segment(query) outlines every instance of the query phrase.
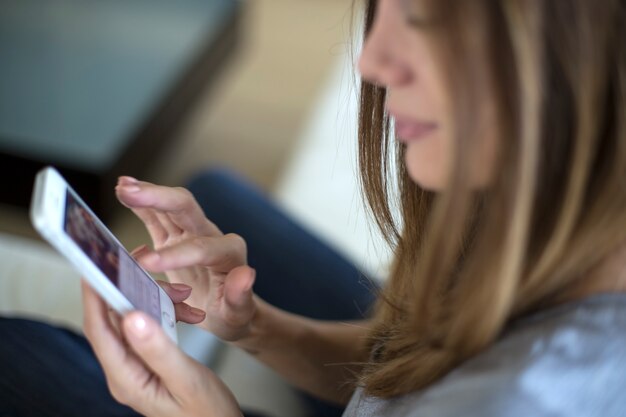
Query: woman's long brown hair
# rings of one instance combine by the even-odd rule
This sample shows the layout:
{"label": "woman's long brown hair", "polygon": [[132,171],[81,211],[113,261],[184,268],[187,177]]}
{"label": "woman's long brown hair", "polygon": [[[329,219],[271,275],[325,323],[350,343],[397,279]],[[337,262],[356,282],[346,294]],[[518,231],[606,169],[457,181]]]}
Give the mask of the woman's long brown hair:
{"label": "woman's long brown hair", "polygon": [[[390,397],[425,388],[494,342],[509,321],[549,305],[626,240],[626,2],[619,0],[475,0],[471,1],[437,0],[429,1],[432,25],[417,30],[427,30],[449,88],[455,125],[455,169],[448,187],[437,194],[422,189],[408,178],[402,146],[392,139],[384,106],[386,90],[363,81],[361,88],[359,131],[359,159],[363,189],[374,219],[395,250],[395,263],[386,288],[382,291],[370,337],[372,361],[366,365],[361,381],[368,395]],[[467,158],[479,133],[475,120],[480,119],[478,103],[488,99],[497,113],[498,155],[493,181],[485,190],[472,191],[466,182],[471,162]],[[370,0],[366,15],[366,37],[375,13],[376,1]]]}

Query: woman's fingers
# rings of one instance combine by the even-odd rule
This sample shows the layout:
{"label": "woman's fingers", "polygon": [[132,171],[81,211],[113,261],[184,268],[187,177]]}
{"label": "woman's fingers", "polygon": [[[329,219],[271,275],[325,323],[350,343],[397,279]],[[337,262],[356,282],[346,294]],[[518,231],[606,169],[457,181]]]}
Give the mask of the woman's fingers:
{"label": "woman's fingers", "polygon": [[178,303],[182,302],[187,299],[190,295],[192,291],[192,287],[184,284],[174,284],[164,281],[156,281],[159,285],[166,293],[169,296],[173,303]]}
{"label": "woman's fingers", "polygon": [[91,340],[99,342],[106,338],[119,339],[119,335],[115,331],[108,318],[109,310],[106,305],[89,285],[85,281],[81,281],[83,307],[84,309],[84,331],[86,336]]}
{"label": "woman's fingers", "polygon": [[108,312],[107,316],[109,320],[109,322],[116,333],[116,334],[121,335],[121,319],[117,312],[110,308],[108,308]]}
{"label": "woman's fingers", "polygon": [[200,309],[191,306],[185,303],[178,303],[174,304],[176,319],[183,322],[190,324],[196,324],[200,323],[204,321],[206,317],[206,312]]}
{"label": "woman's fingers", "polygon": [[[184,390],[188,388],[189,375],[185,375],[191,362],[169,339],[156,322],[142,312],[132,312],[122,319],[121,328],[125,337],[117,333],[109,320],[109,309],[96,293],[84,281],[82,284],[85,322],[84,330],[103,368],[110,391],[118,401],[139,409],[145,409],[146,405],[142,403],[142,399],[154,393],[156,381],[161,381],[175,398],[180,398],[185,395]],[[152,371],[159,376],[158,380],[153,379]]]}
{"label": "woman's fingers", "polygon": [[218,306],[216,310],[212,312],[211,318],[204,324],[207,330],[211,331],[223,340],[228,341],[235,341],[247,336],[250,331],[250,323],[256,311],[257,304],[254,298],[252,288],[255,278],[255,270],[247,266],[240,266],[232,270],[226,277],[223,284],[223,290],[221,293],[217,291],[211,293],[210,305]]}
{"label": "woman's fingers", "polygon": [[187,190],[179,187],[170,187],[158,185],[147,182],[135,180],[130,182],[128,177],[121,177],[118,181],[117,189],[122,192],[123,202],[134,207],[148,207],[163,211],[174,211],[178,212],[187,211],[194,208],[193,203],[193,198]]}
{"label": "woman's fingers", "polygon": [[97,357],[103,367],[109,388],[114,397],[121,402],[125,402],[125,392],[122,387],[126,384],[132,386],[145,383],[148,377],[144,367],[136,357],[129,352],[122,338],[116,331],[109,320],[108,307],[88,284],[83,281],[81,285],[84,310],[84,333],[90,342]]}
{"label": "woman's fingers", "polygon": [[230,392],[213,373],[184,354],[167,336],[161,327],[148,315],[140,311],[131,312],[122,319],[121,325],[122,335],[115,332],[111,326],[107,315],[109,309],[93,290],[84,281],[82,284],[85,313],[85,332],[103,368],[110,391],[115,399],[134,408],[142,414],[167,416],[178,415],[203,415],[210,409],[215,411],[215,415],[240,415],[236,401]]}
{"label": "woman's fingers", "polygon": [[168,234],[169,237],[178,237],[182,235],[185,230],[180,227],[179,225],[175,223],[171,216],[164,212],[156,211],[155,212],[156,217]]}
{"label": "woman's fingers", "polygon": [[174,398],[182,399],[189,398],[189,395],[194,395],[195,371],[196,364],[173,344],[156,322],[143,312],[135,311],[125,316],[123,320],[124,333],[129,344],[133,350],[145,364],[149,368],[155,373]]}
{"label": "woman's fingers", "polygon": [[[131,208],[132,212],[143,222],[151,238],[156,246],[161,246],[168,240],[168,232],[157,217],[155,210],[148,208]],[[118,197],[119,199],[119,192]]]}
{"label": "woman's fingers", "polygon": [[206,312],[200,309],[191,306],[183,302],[185,300],[191,295],[192,289],[189,285],[175,283],[173,284],[164,281],[156,281],[170,298],[174,304],[176,319],[191,324],[196,324],[202,322],[206,317]]}
{"label": "woman's fingers", "polygon": [[144,244],[139,246],[130,252],[130,255],[134,258],[136,259],[143,254],[149,252],[148,246]]}
{"label": "woman's fingers", "polygon": [[234,268],[246,264],[246,243],[239,235],[229,234],[219,237],[195,237],[141,256],[139,260],[144,267],[153,272],[164,272],[199,265],[209,267],[219,272],[227,273]]}
{"label": "woman's fingers", "polygon": [[244,309],[252,304],[253,291],[252,289],[256,276],[256,271],[248,266],[241,266],[233,269],[227,276],[225,287],[225,300],[228,305],[236,309]]}
{"label": "woman's fingers", "polygon": [[[157,212],[166,213],[169,220],[180,229],[196,234],[214,236],[219,236],[221,233],[217,227],[205,218],[204,213],[188,190],[178,187],[167,187],[139,181],[133,182],[127,177],[121,177],[116,188],[116,192],[119,199],[123,204],[132,209],[152,209]],[[146,219],[147,215],[142,212],[142,220],[153,222],[153,218]],[[158,219],[160,224],[167,228],[164,224],[164,219]]]}

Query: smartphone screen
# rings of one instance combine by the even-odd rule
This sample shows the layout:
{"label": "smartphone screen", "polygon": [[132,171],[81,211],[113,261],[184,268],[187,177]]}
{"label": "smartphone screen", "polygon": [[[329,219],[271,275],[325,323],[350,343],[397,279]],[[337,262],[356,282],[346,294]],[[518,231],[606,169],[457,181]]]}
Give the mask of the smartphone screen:
{"label": "smartphone screen", "polygon": [[151,315],[157,322],[161,322],[161,308],[158,284],[151,280],[128,253],[93,216],[73,194],[69,188],[66,193],[66,199],[64,221],[64,229],[66,233],[83,251],[100,270],[120,291],[135,307]]}

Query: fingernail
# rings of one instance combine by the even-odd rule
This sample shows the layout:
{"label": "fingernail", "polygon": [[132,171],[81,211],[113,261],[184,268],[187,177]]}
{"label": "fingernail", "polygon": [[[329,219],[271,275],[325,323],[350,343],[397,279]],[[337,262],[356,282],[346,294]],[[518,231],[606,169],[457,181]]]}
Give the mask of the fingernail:
{"label": "fingernail", "polygon": [[141,338],[143,338],[147,336],[149,332],[148,331],[148,324],[146,320],[142,317],[137,317],[132,320],[132,325],[133,333],[137,336]]}
{"label": "fingernail", "polygon": [[147,249],[147,245],[143,244],[145,245],[142,245],[133,250],[131,253],[132,256],[136,256]]}
{"label": "fingernail", "polygon": [[190,306],[188,311],[194,315],[199,316],[203,316],[206,314],[203,310],[196,308]]}
{"label": "fingernail", "polygon": [[140,187],[136,185],[124,185],[120,187],[121,190],[130,193],[135,193],[139,191],[140,191]]}
{"label": "fingernail", "polygon": [[185,284],[177,283],[173,283],[169,285],[177,291],[181,291],[181,292],[185,291],[185,292],[190,290],[193,288]]}
{"label": "fingernail", "polygon": [[159,254],[155,252],[151,252],[153,253],[146,254],[146,255],[141,257],[141,260],[142,262],[153,263],[157,262],[160,258]]}
{"label": "fingernail", "polygon": [[128,176],[122,176],[117,179],[120,181],[125,181],[133,184],[137,184],[139,181],[135,178]]}

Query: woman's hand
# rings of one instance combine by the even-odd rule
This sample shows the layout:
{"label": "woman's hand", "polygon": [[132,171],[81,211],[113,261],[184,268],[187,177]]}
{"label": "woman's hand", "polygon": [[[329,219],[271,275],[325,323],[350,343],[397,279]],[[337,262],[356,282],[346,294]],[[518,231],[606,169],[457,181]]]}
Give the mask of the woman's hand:
{"label": "woman's hand", "polygon": [[143,221],[153,241],[154,251],[145,248],[135,255],[142,266],[152,272],[165,272],[171,283],[182,283],[194,288],[188,302],[191,306],[206,312],[206,319],[199,324],[225,341],[237,341],[249,335],[251,321],[258,307],[252,292],[255,273],[247,264],[247,253],[245,241],[239,236],[232,234],[224,235],[213,223],[208,220],[190,192],[184,189],[159,186],[127,177],[121,177],[116,188],[117,198]]}
{"label": "woman's hand", "polygon": [[[154,320],[144,313],[138,311],[130,313],[123,318],[113,314],[88,284],[83,282],[84,330],[103,368],[110,391],[116,400],[131,407],[142,414],[150,416],[221,416],[241,416],[241,412],[231,392],[209,369],[192,359],[179,350]],[[179,307],[183,305],[184,291],[178,291],[174,298]],[[172,293],[172,287],[165,290]]]}

